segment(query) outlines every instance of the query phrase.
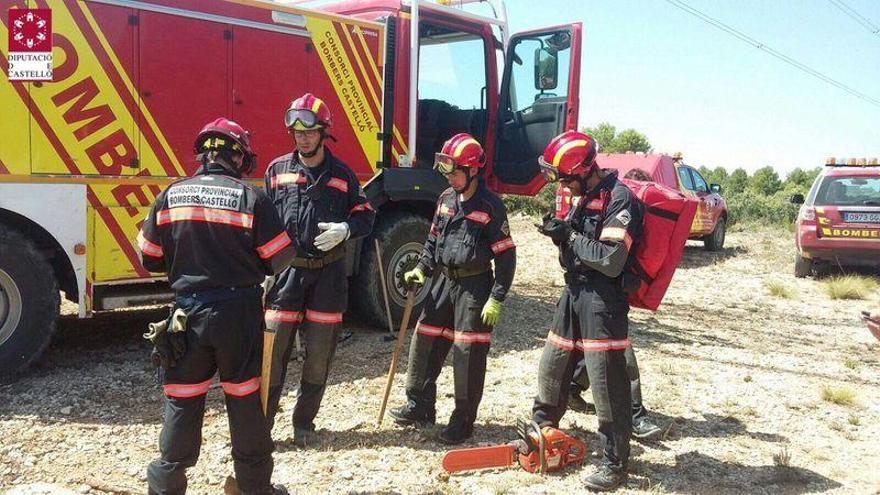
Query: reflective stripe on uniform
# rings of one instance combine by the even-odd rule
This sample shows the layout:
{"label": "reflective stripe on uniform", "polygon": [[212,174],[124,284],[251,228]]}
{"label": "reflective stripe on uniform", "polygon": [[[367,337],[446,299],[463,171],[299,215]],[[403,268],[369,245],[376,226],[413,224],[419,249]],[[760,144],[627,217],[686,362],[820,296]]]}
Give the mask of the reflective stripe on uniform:
{"label": "reflective stripe on uniform", "polygon": [[292,242],[285,230],[276,237],[264,244],[256,248],[256,250],[261,259],[266,259],[270,258],[276,254],[281,250],[291,244]]}
{"label": "reflective stripe on uniform", "polygon": [[457,331],[447,328],[428,325],[419,322],[416,326],[416,333],[419,334],[432,337],[441,337],[450,341],[468,344],[477,343],[491,343],[491,333],[485,332],[473,332]]}
{"label": "reflective stripe on uniform", "polygon": [[496,242],[491,245],[491,249],[496,255],[501,253],[509,249],[516,247],[512,238],[508,237]]}
{"label": "reflective stripe on uniform", "polygon": [[299,323],[303,321],[303,313],[299,311],[286,311],[270,309],[265,311],[264,317],[266,322]]}
{"label": "reflective stripe on uniform", "polygon": [[139,231],[137,238],[137,242],[139,247],[144,254],[154,257],[163,257],[163,251],[161,245],[159,245],[150,241],[144,236],[143,231]]}
{"label": "reflective stripe on uniform", "polygon": [[362,211],[375,211],[369,203],[363,203],[361,204],[355,205],[350,211],[350,213],[354,213]]}
{"label": "reflective stripe on uniform", "polygon": [[164,392],[168,397],[183,398],[189,398],[206,394],[210,386],[212,379],[205,380],[207,381],[194,384],[167,384],[163,385]]}
{"label": "reflective stripe on uniform", "polygon": [[473,211],[464,217],[468,219],[482,224],[488,224],[491,219],[490,215],[488,213],[481,211]]}
{"label": "reflective stripe on uniform", "polygon": [[307,309],[305,310],[305,319],[310,322],[322,324],[334,324],[342,322],[342,313],[335,313],[323,312]]}
{"label": "reflective stripe on uniform", "polygon": [[220,209],[199,207],[179,207],[159,211],[157,218],[157,225],[163,225],[174,222],[191,221],[196,221],[214,223],[229,225],[248,229],[252,228],[254,219],[253,215]]}
{"label": "reflective stripe on uniform", "polygon": [[632,238],[626,229],[618,227],[612,227],[610,228],[603,228],[599,240],[602,241],[623,242],[628,252],[630,250],[632,243]]}
{"label": "reflective stripe on uniform", "polygon": [[547,342],[566,352],[571,352],[575,350],[583,352],[599,352],[617,350],[623,350],[631,345],[630,339],[585,339],[573,340],[558,335],[550,331],[547,338]]}
{"label": "reflective stripe on uniform", "polygon": [[275,175],[271,177],[270,186],[273,189],[277,188],[278,186],[290,184],[301,184],[306,182],[305,178],[302,174],[298,173],[281,173]]}
{"label": "reflective stripe on uniform", "polygon": [[255,377],[240,383],[225,382],[221,382],[221,385],[226,395],[236,397],[242,397],[258,391],[260,388],[260,377]]}
{"label": "reflective stripe on uniform", "polygon": [[333,178],[328,181],[327,186],[338,190],[344,193],[348,193],[348,183],[344,180],[337,178]]}

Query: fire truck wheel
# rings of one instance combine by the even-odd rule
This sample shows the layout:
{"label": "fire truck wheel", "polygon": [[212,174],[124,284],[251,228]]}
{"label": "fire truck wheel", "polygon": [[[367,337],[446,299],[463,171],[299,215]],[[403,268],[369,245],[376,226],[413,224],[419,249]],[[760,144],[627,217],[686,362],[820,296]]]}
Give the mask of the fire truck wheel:
{"label": "fire truck wheel", "polygon": [[0,225],[0,377],[8,378],[27,367],[48,345],[55,330],[60,303],[59,289],[51,267],[30,241],[17,232]]}
{"label": "fire truck wheel", "polygon": [[707,251],[719,251],[723,248],[726,234],[726,222],[724,217],[720,217],[713,231],[709,235],[704,238],[704,246]]}
{"label": "fire truck wheel", "polygon": [[804,258],[798,254],[795,255],[794,273],[796,278],[803,278],[811,275],[813,270],[813,264],[811,259]]}
{"label": "fire truck wheel", "polygon": [[[384,297],[379,275],[374,238],[379,240],[386,283],[388,287],[389,302],[395,333],[398,328],[406,301],[406,290],[403,280],[403,274],[416,266],[430,227],[429,220],[411,213],[399,212],[391,212],[379,216],[371,236],[367,238],[361,255],[359,271],[352,284],[350,298],[353,310],[365,321],[380,328],[387,328],[387,320]],[[412,322],[420,315],[422,301],[429,290],[424,286],[417,295],[416,303],[411,318]]]}

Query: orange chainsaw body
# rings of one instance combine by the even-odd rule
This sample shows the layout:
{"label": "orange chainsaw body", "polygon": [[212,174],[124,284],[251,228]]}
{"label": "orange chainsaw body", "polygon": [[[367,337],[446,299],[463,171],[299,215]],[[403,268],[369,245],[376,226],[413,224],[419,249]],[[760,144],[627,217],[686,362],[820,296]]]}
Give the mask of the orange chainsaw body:
{"label": "orange chainsaw body", "polygon": [[559,470],[570,464],[582,461],[586,456],[586,446],[582,441],[550,426],[540,428],[533,423],[529,425],[518,424],[520,439],[503,445],[453,450],[444,455],[443,466],[446,471],[451,473],[470,470],[510,466],[518,462],[524,470],[534,473],[550,472]]}

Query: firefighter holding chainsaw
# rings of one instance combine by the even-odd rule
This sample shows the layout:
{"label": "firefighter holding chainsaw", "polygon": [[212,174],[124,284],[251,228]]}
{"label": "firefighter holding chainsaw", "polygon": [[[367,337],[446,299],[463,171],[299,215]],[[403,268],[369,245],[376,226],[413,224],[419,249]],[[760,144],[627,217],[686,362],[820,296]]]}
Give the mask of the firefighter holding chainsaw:
{"label": "firefighter holding chainsaw", "polygon": [[552,139],[538,161],[546,178],[566,186],[578,200],[563,220],[549,215],[538,229],[558,246],[560,263],[565,272],[566,287],[561,295],[540,363],[538,393],[533,408],[533,419],[538,425],[557,427],[566,409],[573,372],[578,361],[583,358],[592,389],[599,423],[598,431],[603,447],[603,464],[600,470],[586,479],[587,487],[594,490],[613,490],[626,480],[632,420],[630,383],[624,353],[630,345],[628,337],[628,304],[621,275],[642,234],[643,207],[627,187],[617,180],[617,172],[601,170],[596,163],[597,145],[593,137],[580,132],[568,131]]}
{"label": "firefighter holding chainsaw", "polygon": [[405,274],[405,281],[412,286],[423,285],[430,276],[433,281],[410,348],[405,404],[389,412],[398,424],[433,424],[435,419],[436,381],[449,350],[453,353],[455,407],[447,425],[438,435],[440,442],[458,444],[471,437],[483,389],[491,333],[513,280],[516,261],[515,246],[511,236],[505,208],[499,197],[487,189],[479,176],[486,159],[482,147],[471,135],[461,133],[450,138],[435,156],[435,168],[446,177],[451,187],[441,194],[427,240],[417,266]]}
{"label": "firefighter holding chainsaw", "polygon": [[172,319],[152,326],[150,334],[161,369],[160,375],[166,399],[160,445],[161,457],[150,464],[147,473],[149,494],[183,494],[187,489],[186,469],[195,465],[199,454],[206,396],[214,374],[218,372],[229,416],[235,474],[242,493],[253,494],[287,493],[281,486],[271,487],[273,445],[260,402],[260,366],[262,335],[262,281],[266,275],[280,272],[294,256],[292,243],[266,194],[240,179],[254,168],[255,159],[247,132],[234,122],[220,118],[203,127],[195,142],[195,150],[202,165],[193,177],[176,182],[158,196],[137,238],[143,265],[152,272],[166,272],[176,297]]}
{"label": "firefighter holding chainsaw", "polygon": [[375,215],[351,169],[333,155],[323,142],[330,137],[331,114],[326,102],[308,93],[292,102],[285,114],[285,125],[295,144],[295,151],[272,160],[265,174],[265,187],[283,221],[297,252],[288,269],[281,273],[268,293],[265,316],[267,343],[271,342],[271,351],[263,358],[271,360],[268,376],[264,373],[264,384],[269,382],[267,412],[271,429],[277,411],[297,331],[305,347],[305,358],[293,414],[294,444],[303,448],[313,439],[314,423],[323,397],[343,315],[347,307],[348,283],[346,275],[344,241],[367,236],[371,231]]}

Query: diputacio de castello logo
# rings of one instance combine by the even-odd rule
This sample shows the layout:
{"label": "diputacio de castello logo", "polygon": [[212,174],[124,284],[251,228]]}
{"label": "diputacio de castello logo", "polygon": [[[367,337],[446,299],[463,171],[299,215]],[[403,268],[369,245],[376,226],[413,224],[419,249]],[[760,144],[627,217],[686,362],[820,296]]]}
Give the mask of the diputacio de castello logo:
{"label": "diputacio de castello logo", "polygon": [[16,81],[51,81],[53,76],[52,32],[51,9],[9,9],[7,18],[8,34],[8,79]]}

